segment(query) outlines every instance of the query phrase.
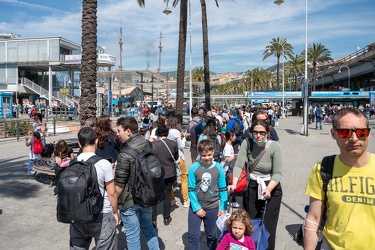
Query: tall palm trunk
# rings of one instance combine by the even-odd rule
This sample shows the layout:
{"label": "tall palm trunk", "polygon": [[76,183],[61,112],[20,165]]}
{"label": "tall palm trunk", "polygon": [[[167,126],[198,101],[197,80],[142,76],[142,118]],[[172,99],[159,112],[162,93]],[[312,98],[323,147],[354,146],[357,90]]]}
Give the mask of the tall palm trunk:
{"label": "tall palm trunk", "polygon": [[276,82],[277,80],[276,86],[276,90],[274,91],[278,91],[280,90],[279,87],[279,81],[280,65],[280,55],[278,55],[277,58],[277,74],[276,78],[277,76]]}
{"label": "tall palm trunk", "polygon": [[185,67],[186,45],[187,23],[187,0],[181,0],[180,3],[180,16],[179,33],[178,56],[177,79],[177,89],[176,106],[176,110],[178,113],[182,113],[183,109],[183,96],[184,92],[185,72]]}
{"label": "tall palm trunk", "polygon": [[97,61],[97,50],[96,52],[97,44],[97,0],[82,0],[83,7],[82,12],[82,49],[81,72],[81,85],[80,108],[80,124],[84,127],[93,127],[96,122],[96,83]]}
{"label": "tall palm trunk", "polygon": [[202,14],[202,27],[203,45],[203,49],[204,69],[204,75],[205,95],[205,100],[206,110],[210,110],[211,109],[210,92],[210,81],[209,62],[208,33],[207,20],[206,5],[205,0],[200,0],[201,4]]}
{"label": "tall palm trunk", "polygon": [[316,65],[318,64],[314,63],[313,64],[313,68],[312,77],[312,81],[313,85],[312,83],[313,87],[312,90],[315,91],[316,81]]}

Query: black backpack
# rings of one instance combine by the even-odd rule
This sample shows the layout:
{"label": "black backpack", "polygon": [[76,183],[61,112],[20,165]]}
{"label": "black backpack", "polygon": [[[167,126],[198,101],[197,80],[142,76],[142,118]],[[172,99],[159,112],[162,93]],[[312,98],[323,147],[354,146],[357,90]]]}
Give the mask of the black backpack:
{"label": "black backpack", "polygon": [[140,153],[133,149],[129,147],[124,148],[123,151],[124,152],[135,158],[135,171],[132,185],[131,192],[133,199],[136,203],[142,207],[148,207],[156,205],[162,201],[166,197],[166,192],[164,182],[164,176],[165,172],[164,168],[154,153],[153,146],[151,142],[147,141],[147,147],[145,151]]}
{"label": "black backpack", "polygon": [[242,136],[243,134],[243,130],[240,123],[236,118],[235,121],[236,123],[234,129],[234,134],[235,132],[236,136],[240,136],[240,135]]}
{"label": "black backpack", "polygon": [[54,144],[52,143],[48,143],[50,144],[46,144],[43,149],[43,151],[41,155],[43,157],[48,157],[48,158],[52,157],[52,156],[54,152]]}
{"label": "black backpack", "polygon": [[214,153],[213,158],[216,162],[220,163],[222,158],[222,153],[221,146],[219,142],[217,137],[215,136],[216,137],[207,136],[207,140],[208,140],[213,144],[214,148]]}
{"label": "black backpack", "polygon": [[99,156],[94,155],[86,161],[79,161],[75,159],[71,161],[68,167],[61,173],[57,182],[58,197],[57,198],[57,221],[64,223],[72,223],[81,224],[95,222],[102,210],[104,199],[99,187],[96,170],[94,165],[101,159]]}
{"label": "black backpack", "polygon": [[326,220],[327,218],[327,205],[326,207],[327,201],[327,193],[329,181],[332,179],[333,172],[334,162],[336,155],[332,155],[330,156],[326,156],[322,159],[320,172],[321,174],[323,183],[322,188],[324,192],[324,205],[321,223],[320,225],[323,229]]}
{"label": "black backpack", "polygon": [[202,120],[196,125],[195,129],[196,137],[196,142],[198,145],[198,141],[199,137],[203,132],[206,126],[206,122],[203,120]]}

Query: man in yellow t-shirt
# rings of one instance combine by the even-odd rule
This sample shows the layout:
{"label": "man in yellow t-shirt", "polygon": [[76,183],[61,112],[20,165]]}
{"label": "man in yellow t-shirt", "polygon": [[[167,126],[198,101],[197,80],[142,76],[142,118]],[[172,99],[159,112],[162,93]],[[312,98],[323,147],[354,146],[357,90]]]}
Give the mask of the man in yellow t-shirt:
{"label": "man in yellow t-shirt", "polygon": [[[375,155],[367,152],[367,148],[370,137],[370,130],[367,118],[363,113],[356,109],[352,108],[345,108],[338,111],[334,116],[332,123],[331,136],[336,142],[340,150],[340,154],[335,157],[332,178],[329,183],[327,189],[327,219],[324,225],[323,233],[324,237],[323,244],[327,244],[332,249],[375,249],[375,239],[374,235],[375,225]],[[325,198],[324,192],[322,188],[323,183],[320,171],[321,164],[319,161],[314,167],[311,172],[307,183],[306,192],[310,197],[310,202],[309,211],[306,217],[304,233],[305,237],[304,242],[304,249],[309,250],[314,250],[317,245],[320,231],[319,226],[322,216]]]}

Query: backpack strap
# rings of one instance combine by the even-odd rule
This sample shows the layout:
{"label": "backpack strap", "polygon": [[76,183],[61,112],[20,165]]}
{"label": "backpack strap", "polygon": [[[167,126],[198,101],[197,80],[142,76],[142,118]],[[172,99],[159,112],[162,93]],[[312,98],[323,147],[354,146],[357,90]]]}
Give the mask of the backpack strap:
{"label": "backpack strap", "polygon": [[123,149],[123,153],[124,152],[130,155],[131,157],[136,158],[138,157],[139,153],[138,151],[130,147],[126,147]]}
{"label": "backpack strap", "polygon": [[320,172],[322,179],[323,182],[322,189],[324,193],[324,198],[323,211],[322,218],[320,223],[320,227],[323,228],[326,220],[327,218],[327,193],[329,181],[332,179],[334,164],[334,162],[336,155],[329,155],[331,156],[326,156],[322,159]]}
{"label": "backpack strap", "polygon": [[[255,168],[265,153],[268,149],[270,145],[272,142],[272,140],[268,140],[265,145],[265,147],[259,154],[252,164],[248,167],[249,174],[252,173]],[[251,140],[249,141],[253,144],[249,146],[252,151],[254,141]],[[251,154],[251,150],[250,153],[248,150],[248,155]],[[249,158],[248,156],[248,158],[247,161]],[[249,150],[249,147],[248,148]]]}
{"label": "backpack strap", "polygon": [[90,162],[92,165],[93,166],[99,161],[102,159],[102,158],[96,155],[91,156],[88,160],[87,158],[86,162]]}

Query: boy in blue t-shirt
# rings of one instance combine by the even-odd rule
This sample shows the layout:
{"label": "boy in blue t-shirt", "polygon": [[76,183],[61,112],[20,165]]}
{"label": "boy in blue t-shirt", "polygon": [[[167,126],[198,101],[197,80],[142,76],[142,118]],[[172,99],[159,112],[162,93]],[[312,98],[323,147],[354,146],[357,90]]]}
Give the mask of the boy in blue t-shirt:
{"label": "boy in blue t-shirt", "polygon": [[200,248],[200,226],[203,219],[204,224],[204,228],[207,240],[208,249],[216,249],[217,245],[216,224],[217,217],[223,214],[228,202],[225,175],[222,167],[218,162],[213,161],[214,147],[209,140],[202,140],[198,146],[198,152],[200,156],[200,160],[196,162],[190,167],[188,175],[188,193],[190,201],[190,206],[188,216],[188,236],[190,247],[190,249],[199,250]]}

